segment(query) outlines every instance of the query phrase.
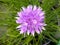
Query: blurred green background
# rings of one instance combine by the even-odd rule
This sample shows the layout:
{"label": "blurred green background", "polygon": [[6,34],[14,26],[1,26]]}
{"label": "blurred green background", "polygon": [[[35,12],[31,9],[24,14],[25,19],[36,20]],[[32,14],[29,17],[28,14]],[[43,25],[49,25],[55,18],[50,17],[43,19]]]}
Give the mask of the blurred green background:
{"label": "blurred green background", "polygon": [[[60,0],[0,0],[0,45],[60,45]],[[36,5],[42,7],[42,8],[45,12],[45,18],[46,16],[45,21],[47,25],[45,28],[46,28],[46,30],[42,32],[42,33],[38,35],[39,34],[35,34],[35,36],[34,37],[30,35],[28,37],[27,34],[24,38],[24,35],[20,35],[18,30],[15,28],[19,25],[17,23],[16,25],[15,19],[16,21],[15,17],[17,16],[17,12],[20,11],[22,6],[26,6],[25,7],[29,5]]]}

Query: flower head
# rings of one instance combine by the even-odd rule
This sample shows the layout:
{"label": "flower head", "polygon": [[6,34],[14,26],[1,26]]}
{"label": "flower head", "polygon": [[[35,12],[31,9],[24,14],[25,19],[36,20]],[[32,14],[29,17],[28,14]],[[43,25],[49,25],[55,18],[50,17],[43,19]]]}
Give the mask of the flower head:
{"label": "flower head", "polygon": [[44,23],[44,21],[45,15],[44,17],[45,14],[43,10],[42,12],[42,8],[38,7],[35,5],[34,6],[30,5],[29,6],[28,5],[26,9],[26,7],[22,7],[22,11],[18,12],[18,16],[16,22],[17,23],[20,25],[17,27],[20,31],[20,34],[26,34],[27,32],[28,35],[31,34],[34,36],[35,32],[39,34],[41,33],[39,32],[43,32],[41,31],[46,29],[43,27],[47,25]]}

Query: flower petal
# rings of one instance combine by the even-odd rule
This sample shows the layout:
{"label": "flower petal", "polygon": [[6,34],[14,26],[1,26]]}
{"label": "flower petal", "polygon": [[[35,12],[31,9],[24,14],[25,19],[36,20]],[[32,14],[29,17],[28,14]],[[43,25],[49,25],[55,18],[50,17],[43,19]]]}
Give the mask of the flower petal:
{"label": "flower petal", "polygon": [[27,30],[27,34],[29,35],[30,34],[30,30]]}
{"label": "flower petal", "polygon": [[31,30],[31,34],[34,36],[35,31],[33,30]]}
{"label": "flower petal", "polygon": [[22,12],[19,12],[17,13],[19,17],[22,17]]}
{"label": "flower petal", "polygon": [[23,9],[21,10],[26,11],[26,8],[24,7],[21,8]]}
{"label": "flower petal", "polygon": [[32,10],[32,5],[30,5],[26,8],[29,10]]}
{"label": "flower petal", "polygon": [[33,10],[34,12],[37,8],[36,5],[34,5]]}
{"label": "flower petal", "polygon": [[40,32],[37,28],[37,30],[35,30],[39,35],[40,33]]}
{"label": "flower petal", "polygon": [[21,25],[20,25],[15,28],[21,28],[23,26]]}
{"label": "flower petal", "polygon": [[47,30],[43,27],[42,28],[43,30]]}

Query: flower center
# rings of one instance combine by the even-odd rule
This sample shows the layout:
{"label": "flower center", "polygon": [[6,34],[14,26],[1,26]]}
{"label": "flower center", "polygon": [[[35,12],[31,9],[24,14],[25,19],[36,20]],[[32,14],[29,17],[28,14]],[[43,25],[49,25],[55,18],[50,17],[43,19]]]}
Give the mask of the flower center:
{"label": "flower center", "polygon": [[37,20],[33,20],[33,24],[37,24]]}

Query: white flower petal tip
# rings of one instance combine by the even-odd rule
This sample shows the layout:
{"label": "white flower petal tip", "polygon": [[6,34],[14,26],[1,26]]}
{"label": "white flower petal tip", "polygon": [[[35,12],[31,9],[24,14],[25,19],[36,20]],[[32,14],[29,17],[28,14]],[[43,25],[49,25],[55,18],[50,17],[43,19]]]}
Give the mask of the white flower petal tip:
{"label": "white flower petal tip", "polygon": [[29,29],[27,32],[28,36],[30,33]]}
{"label": "white flower petal tip", "polygon": [[29,32],[26,33],[29,35]]}
{"label": "white flower petal tip", "polygon": [[39,5],[39,9],[42,10],[42,9]]}
{"label": "white flower petal tip", "polygon": [[31,32],[31,35],[34,36],[34,33]]}
{"label": "white flower petal tip", "polygon": [[30,6],[27,6],[27,8],[31,8],[32,10],[32,5],[28,5]]}
{"label": "white flower petal tip", "polygon": [[25,11],[27,9],[24,7],[22,7],[22,10]]}
{"label": "white flower petal tip", "polygon": [[37,8],[35,4],[33,7],[33,11],[35,11]]}
{"label": "white flower petal tip", "polygon": [[34,34],[31,35],[34,36]]}
{"label": "white flower petal tip", "polygon": [[20,34],[23,34],[23,31],[20,31]]}
{"label": "white flower petal tip", "polygon": [[47,30],[43,27],[42,28],[43,30]]}
{"label": "white flower petal tip", "polygon": [[46,26],[47,26],[47,24],[43,25]]}
{"label": "white flower petal tip", "polygon": [[19,17],[15,17],[15,19],[19,19]]}
{"label": "white flower petal tip", "polygon": [[40,34],[40,32],[37,32],[37,34]]}
{"label": "white flower petal tip", "polygon": [[38,30],[36,30],[36,33],[40,34],[40,31]]}
{"label": "white flower petal tip", "polygon": [[16,27],[17,29],[23,27],[20,25]]}

